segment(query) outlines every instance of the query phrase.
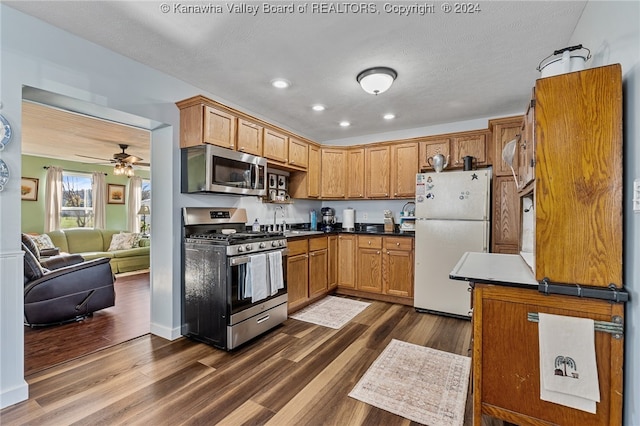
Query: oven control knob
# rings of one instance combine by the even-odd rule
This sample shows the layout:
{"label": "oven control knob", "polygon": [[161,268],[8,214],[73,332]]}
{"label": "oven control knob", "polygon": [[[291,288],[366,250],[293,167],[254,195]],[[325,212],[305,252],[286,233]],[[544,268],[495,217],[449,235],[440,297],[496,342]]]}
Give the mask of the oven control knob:
{"label": "oven control knob", "polygon": [[266,246],[267,245],[263,242],[262,241],[259,245],[259,248],[265,248]]}
{"label": "oven control knob", "polygon": [[273,241],[271,244],[272,247],[277,247],[278,244],[277,241]]}
{"label": "oven control knob", "polygon": [[249,244],[248,243],[245,247],[247,251],[251,251],[252,250],[252,246]]}
{"label": "oven control knob", "polygon": [[244,247],[240,246],[237,248],[238,253],[239,252],[244,252]]}

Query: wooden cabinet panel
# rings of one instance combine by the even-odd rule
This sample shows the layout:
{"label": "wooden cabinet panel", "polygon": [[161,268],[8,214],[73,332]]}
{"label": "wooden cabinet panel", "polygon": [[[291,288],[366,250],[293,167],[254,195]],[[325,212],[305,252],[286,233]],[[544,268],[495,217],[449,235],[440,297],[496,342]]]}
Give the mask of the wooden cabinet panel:
{"label": "wooden cabinet panel", "polygon": [[264,128],[263,157],[283,163],[287,163],[288,159],[288,136],[270,129]]}
{"label": "wooden cabinet panel", "polygon": [[345,178],[346,168],[346,150],[337,149],[321,148],[321,154],[322,158],[321,163],[321,198],[344,198],[346,193],[346,182]]}
{"label": "wooden cabinet panel", "polygon": [[322,236],[318,237],[315,237],[309,238],[309,252],[326,249],[328,248],[328,241],[326,236]]}
{"label": "wooden cabinet panel", "polygon": [[295,256],[301,254],[308,254],[308,239],[304,238],[305,239],[288,240],[287,243],[288,252],[289,256]]}
{"label": "wooden cabinet panel", "polygon": [[374,236],[358,235],[358,248],[371,248],[382,249],[382,237],[378,236]]}
{"label": "wooden cabinet panel", "polygon": [[418,158],[419,150],[418,143],[407,143],[391,145],[391,186],[393,198],[411,198],[415,197],[415,189],[416,173],[418,173]]}
{"label": "wooden cabinet panel", "polygon": [[388,198],[390,191],[390,146],[365,147],[365,169],[366,173],[365,182],[366,189],[365,193],[368,198]]}
{"label": "wooden cabinet panel", "polygon": [[263,156],[263,127],[259,125],[243,119],[238,119],[238,126],[237,149],[239,151],[248,153],[259,156]]}
{"label": "wooden cabinet panel", "polygon": [[[502,152],[505,146],[510,142],[519,138],[523,120],[523,116],[516,116],[503,119],[494,120],[490,120],[489,124],[492,131],[493,145],[494,149],[493,162],[493,170],[494,176],[514,176],[510,166],[504,162],[502,158]],[[516,172],[518,169],[518,160],[517,155],[514,155],[513,168]]]}
{"label": "wooden cabinet panel", "polygon": [[205,105],[204,110],[204,117],[203,140],[204,142],[223,147],[233,149],[235,149],[236,143],[236,128],[237,118],[230,114]]}
{"label": "wooden cabinet panel", "polygon": [[[533,180],[535,176],[535,143],[536,139],[535,120],[535,97],[534,96],[528,105],[521,128],[518,149],[518,172],[519,188],[523,188]],[[535,90],[532,92],[535,94]]]}
{"label": "wooden cabinet panel", "polygon": [[622,375],[624,339],[615,339],[612,334],[598,331],[594,332],[598,377],[600,392],[600,401],[597,405],[597,412],[593,414],[540,400],[540,370],[538,324],[527,320],[528,313],[544,313],[591,319],[608,322],[615,316],[624,317],[624,305],[593,299],[540,294],[537,290],[522,289],[480,284],[476,284],[474,290],[473,339],[473,371],[474,425],[481,426],[481,413],[492,415],[516,424],[609,425],[620,425],[622,412]]}
{"label": "wooden cabinet panel", "polygon": [[365,154],[363,148],[357,148],[348,150],[347,171],[346,175],[347,187],[347,198],[364,198],[365,194]]}
{"label": "wooden cabinet panel", "polygon": [[453,154],[450,166],[455,167],[463,167],[463,157],[468,156],[476,157],[475,158],[474,166],[483,166],[487,164],[487,133],[479,133],[464,136],[454,137],[452,142],[453,148]]}
{"label": "wooden cabinet panel", "polygon": [[520,200],[515,182],[512,176],[499,176],[494,178],[493,199],[493,212],[492,225],[493,231],[492,235],[493,253],[498,251],[505,253],[504,249],[499,250],[498,246],[507,245],[517,248],[515,254],[519,243],[520,213],[519,215],[520,204]]}
{"label": "wooden cabinet panel", "polygon": [[324,293],[328,290],[328,278],[327,273],[328,269],[328,252],[326,248],[321,250],[311,251],[309,254],[309,297],[313,297],[319,294]]}
{"label": "wooden cabinet panel", "polygon": [[308,290],[309,286],[308,279],[308,255],[306,253],[293,256],[289,255],[287,258],[287,280],[288,302],[289,309],[295,308],[298,305],[305,302],[309,297]]}
{"label": "wooden cabinet panel", "polygon": [[321,153],[320,148],[314,145],[309,145],[308,152],[308,158],[309,158],[307,174],[307,188],[308,192],[307,196],[311,198],[316,198],[320,196],[320,184],[321,180],[320,176],[321,164]]}
{"label": "wooden cabinet panel", "polygon": [[356,235],[350,235],[340,234],[338,237],[338,286],[343,287],[352,288],[356,288],[356,275],[357,243],[357,239]]}
{"label": "wooden cabinet panel", "polygon": [[451,162],[450,151],[450,138],[443,138],[441,139],[431,139],[419,142],[419,170],[432,171],[434,170],[428,163],[428,159],[438,154],[441,154]]}
{"label": "wooden cabinet panel", "polygon": [[[551,282],[604,287],[613,284],[619,288],[623,287],[622,274],[623,225],[622,78],[620,65],[616,64],[537,80],[535,91],[535,209],[536,213],[535,230],[536,281],[548,278]],[[568,252],[571,260],[567,261]]]}
{"label": "wooden cabinet panel", "polygon": [[357,273],[356,277],[357,283],[356,287],[358,290],[378,293],[382,293],[383,289],[382,282],[382,253],[380,248],[358,248],[357,259]]}
{"label": "wooden cabinet panel", "polygon": [[289,136],[288,157],[288,164],[294,166],[304,168],[306,169],[308,166],[308,143],[294,138]]}
{"label": "wooden cabinet panel", "polygon": [[328,286],[329,290],[335,288],[338,284],[338,261],[339,257],[338,250],[338,235],[331,235],[327,237],[328,245],[328,265],[327,272]]}
{"label": "wooden cabinet panel", "polygon": [[414,265],[413,238],[402,238],[384,237],[383,273],[384,293],[390,295],[405,297],[413,297],[413,291],[414,281],[413,277]]}

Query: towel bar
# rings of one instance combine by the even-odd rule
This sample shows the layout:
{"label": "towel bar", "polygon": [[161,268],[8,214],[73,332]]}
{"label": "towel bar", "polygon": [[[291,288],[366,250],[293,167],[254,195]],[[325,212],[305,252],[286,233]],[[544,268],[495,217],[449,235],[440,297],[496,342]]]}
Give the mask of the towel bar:
{"label": "towel bar", "polygon": [[[624,329],[623,321],[622,317],[618,316],[612,317],[612,322],[600,321],[594,321],[594,330],[599,331],[606,332],[612,334],[614,339],[620,339],[623,337]],[[529,312],[527,315],[527,320],[531,322],[539,322],[539,317],[538,313]]]}

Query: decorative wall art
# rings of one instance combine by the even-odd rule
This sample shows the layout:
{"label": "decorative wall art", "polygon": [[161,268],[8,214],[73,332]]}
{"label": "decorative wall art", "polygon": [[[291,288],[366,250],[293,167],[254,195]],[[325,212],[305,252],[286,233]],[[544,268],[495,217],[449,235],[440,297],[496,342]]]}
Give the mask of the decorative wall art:
{"label": "decorative wall art", "polygon": [[107,200],[108,204],[125,204],[125,185],[109,184],[107,186]]}
{"label": "decorative wall art", "polygon": [[38,191],[39,179],[35,178],[28,178],[22,177],[21,180],[20,191],[21,189],[21,199],[28,201],[37,201],[38,195]]}

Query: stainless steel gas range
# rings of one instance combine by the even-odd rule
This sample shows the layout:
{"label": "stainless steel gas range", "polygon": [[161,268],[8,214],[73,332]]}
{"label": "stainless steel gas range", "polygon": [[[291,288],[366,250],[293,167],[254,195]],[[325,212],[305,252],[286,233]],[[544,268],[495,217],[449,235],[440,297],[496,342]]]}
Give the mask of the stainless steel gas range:
{"label": "stainless steel gas range", "polygon": [[247,215],[243,208],[183,208],[183,233],[182,334],[189,337],[225,350],[231,350],[285,321],[287,317],[287,296],[286,271],[287,239],[280,233],[258,232],[246,232]]}

